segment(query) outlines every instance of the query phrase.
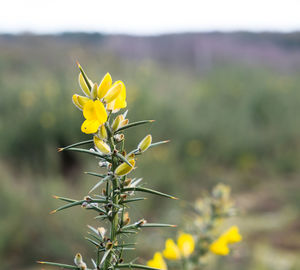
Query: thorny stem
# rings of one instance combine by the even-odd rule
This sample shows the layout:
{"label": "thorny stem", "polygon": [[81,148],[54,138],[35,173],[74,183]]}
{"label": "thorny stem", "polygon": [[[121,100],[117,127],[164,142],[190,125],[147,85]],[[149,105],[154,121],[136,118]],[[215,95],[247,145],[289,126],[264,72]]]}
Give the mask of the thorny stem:
{"label": "thorny stem", "polygon": [[[119,196],[117,192],[116,192],[118,188],[118,180],[116,176],[113,176],[111,182],[112,180],[112,201],[113,201],[111,221],[110,236],[111,240],[113,244],[116,242],[117,238],[118,227],[119,221],[119,217],[118,213],[119,211],[118,207],[116,207],[119,203]],[[109,136],[108,140],[111,148],[113,152],[112,155],[112,164],[110,172],[113,173],[118,165],[118,157],[114,154],[115,146],[113,136],[109,129],[108,136]],[[110,265],[112,265],[112,253],[109,253],[109,254],[105,260],[103,270],[105,270],[109,269]],[[108,193],[107,191],[107,195],[108,197]]]}

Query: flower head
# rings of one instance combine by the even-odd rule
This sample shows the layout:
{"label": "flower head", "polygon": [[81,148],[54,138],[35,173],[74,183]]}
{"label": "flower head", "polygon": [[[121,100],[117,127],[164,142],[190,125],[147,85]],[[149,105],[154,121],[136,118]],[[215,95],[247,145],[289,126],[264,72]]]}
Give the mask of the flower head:
{"label": "flower head", "polygon": [[90,100],[84,105],[83,112],[83,114],[86,120],[83,123],[81,127],[82,132],[89,134],[97,132],[98,128],[107,121],[107,113],[103,104],[98,100],[94,101]]}
{"label": "flower head", "polygon": [[182,257],[186,258],[190,256],[193,252],[195,247],[195,243],[193,238],[191,234],[183,233],[181,233],[177,240],[177,246],[175,243],[172,239],[167,239],[166,243],[165,244],[165,248],[163,252],[164,257],[170,260],[178,260],[182,258]]}
{"label": "flower head", "polygon": [[156,252],[154,255],[153,259],[148,261],[147,264],[148,266],[156,268],[163,270],[167,270],[167,266],[166,263],[163,258],[162,254],[160,252]]}
{"label": "flower head", "polygon": [[222,256],[228,255],[230,251],[228,247],[228,244],[230,244],[238,242],[242,240],[242,236],[240,235],[239,230],[237,226],[232,226],[226,231],[216,240],[210,245],[210,251],[218,255],[224,255]]}

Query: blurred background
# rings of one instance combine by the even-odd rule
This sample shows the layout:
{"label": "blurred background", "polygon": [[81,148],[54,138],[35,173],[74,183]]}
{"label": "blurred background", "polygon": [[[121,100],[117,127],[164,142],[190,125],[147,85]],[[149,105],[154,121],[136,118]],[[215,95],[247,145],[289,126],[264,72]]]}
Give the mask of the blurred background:
{"label": "blurred background", "polygon": [[[171,143],[148,151],[138,162],[137,177],[142,176],[148,186],[177,196],[183,200],[176,202],[149,196],[148,200],[131,209],[132,215],[137,218],[178,224],[182,223],[182,202],[191,202],[220,182],[230,185],[240,215],[233,222],[239,225],[244,240],[228,258],[220,258],[206,269],[225,269],[292,270],[300,268],[299,254],[300,250],[300,181],[300,32],[300,21],[296,12],[300,6],[296,1],[244,1],[243,6],[237,1],[203,3],[199,1],[176,1],[154,2],[145,7],[135,1],[115,1],[107,4],[94,1],[54,1],[42,4],[31,1],[12,1],[2,5],[5,11],[0,19],[0,252],[1,268],[11,270],[38,270],[35,260],[55,260],[71,264],[76,251],[90,257],[94,249],[84,239],[87,230],[86,223],[94,216],[79,208],[52,215],[47,214],[61,204],[50,196],[59,195],[79,199],[83,197],[97,180],[82,173],[94,169],[97,163],[93,158],[74,153],[57,153],[57,148],[88,138],[79,130],[84,116],[71,104],[72,93],[81,93],[77,82],[78,70],[75,63],[77,59],[92,80],[100,82],[105,72],[110,72],[114,80],[122,79],[126,84],[128,96],[128,116],[131,122],[143,119],[156,119],[154,124],[128,133],[128,147],[132,148],[149,132],[155,141],[170,139]],[[138,252],[132,256],[139,256],[145,260],[150,258],[155,250],[162,249],[166,236],[174,236],[174,231],[144,230],[139,237]]]}

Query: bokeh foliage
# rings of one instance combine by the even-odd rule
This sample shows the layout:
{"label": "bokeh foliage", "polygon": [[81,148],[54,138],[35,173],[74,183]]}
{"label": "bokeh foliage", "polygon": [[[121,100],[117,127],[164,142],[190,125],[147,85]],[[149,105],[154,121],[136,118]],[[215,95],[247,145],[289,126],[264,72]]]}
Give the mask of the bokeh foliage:
{"label": "bokeh foliage", "polygon": [[[56,148],[84,139],[79,127],[84,118],[78,114],[71,101],[72,93],[79,92],[75,61],[79,60],[93,80],[100,80],[108,70],[115,80],[122,78],[127,86],[129,115],[132,121],[140,119],[155,119],[155,128],[148,127],[154,138],[170,139],[172,144],[152,150],[138,165],[147,183],[183,198],[195,198],[205,189],[221,181],[230,184],[240,201],[241,208],[246,209],[250,220],[261,216],[261,225],[254,229],[246,224],[249,235],[249,243],[257,244],[268,255],[270,243],[281,251],[294,253],[300,249],[296,241],[300,236],[296,229],[300,217],[294,213],[299,208],[300,202],[295,190],[300,187],[296,180],[299,174],[300,148],[300,93],[299,88],[300,44],[298,35],[257,35],[242,33],[236,34],[177,35],[147,38],[120,36],[114,37],[98,35],[66,34],[58,36],[0,36],[0,121],[1,195],[0,258],[10,270],[32,265],[32,261],[50,253],[54,257],[70,259],[83,242],[78,233],[85,224],[81,219],[71,222],[73,217],[49,217],[47,213],[56,205],[47,195],[52,192],[78,197],[85,193],[75,193],[75,189],[86,188],[86,181],[94,181],[80,173],[88,169],[92,161],[75,154],[58,154]],[[159,200],[143,203],[150,220],[156,215],[163,215],[162,219],[174,222],[180,218],[180,211]],[[271,269],[266,262],[257,255],[256,250],[252,253],[245,249],[241,260],[250,267],[258,261],[260,269]],[[281,224],[273,230],[263,227],[265,219],[270,212],[275,216],[270,222]],[[127,142],[133,146],[146,135],[143,130],[134,130],[137,141]],[[60,235],[70,238],[71,248],[66,249]],[[266,233],[263,241],[250,240]],[[152,235],[157,241],[157,248],[164,241]],[[146,249],[143,255],[147,260],[154,249],[148,254]],[[145,236],[144,243],[151,245]],[[172,190],[165,190],[172,183]],[[72,223],[79,224],[74,229]]]}

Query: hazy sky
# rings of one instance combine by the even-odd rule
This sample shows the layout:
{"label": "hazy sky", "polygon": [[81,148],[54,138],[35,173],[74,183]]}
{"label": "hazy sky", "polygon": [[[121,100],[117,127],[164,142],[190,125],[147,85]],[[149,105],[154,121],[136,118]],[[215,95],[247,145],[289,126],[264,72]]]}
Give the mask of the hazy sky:
{"label": "hazy sky", "polygon": [[153,0],[149,1],[137,0],[44,0],[1,0],[0,32],[11,32],[15,33],[27,31],[41,33],[68,31],[93,31],[111,33],[152,34],[171,32],[224,30],[229,31],[233,30],[274,31],[287,31],[300,30],[300,0],[184,0],[180,1],[174,0]]}

